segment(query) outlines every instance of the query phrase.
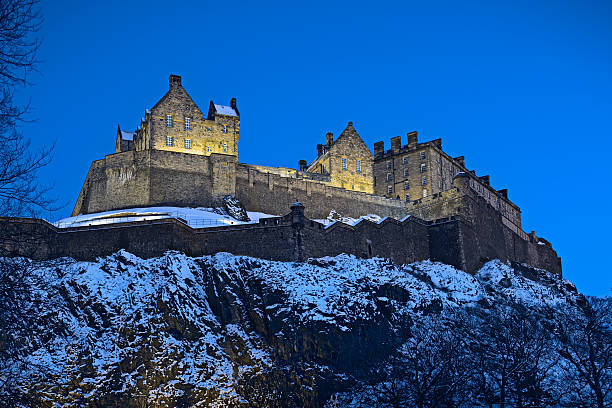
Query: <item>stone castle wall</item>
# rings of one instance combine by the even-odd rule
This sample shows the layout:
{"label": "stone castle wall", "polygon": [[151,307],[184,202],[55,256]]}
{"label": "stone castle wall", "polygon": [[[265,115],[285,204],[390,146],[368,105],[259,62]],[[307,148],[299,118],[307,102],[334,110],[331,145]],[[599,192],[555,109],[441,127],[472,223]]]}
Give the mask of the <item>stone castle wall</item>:
{"label": "stone castle wall", "polygon": [[299,200],[306,208],[306,214],[309,218],[318,219],[326,218],[332,209],[345,216],[356,217],[368,214],[374,214],[402,219],[407,213],[405,205],[399,201],[365,193],[347,190],[303,179],[284,177],[277,174],[259,172],[248,165],[238,164],[236,168],[236,196],[249,211],[258,211],[270,214],[281,214],[285,212],[289,204]]}
{"label": "stone castle wall", "polygon": [[473,274],[488,260],[495,259],[524,263],[561,274],[561,263],[552,247],[544,241],[523,239],[494,219],[495,213],[492,209],[481,206],[478,198],[474,203],[474,212],[479,219],[490,224],[476,224],[461,216],[432,221],[424,221],[412,216],[400,220],[388,218],[378,223],[362,220],[354,226],[338,223],[327,226],[304,217],[303,210],[297,222],[293,212],[285,216],[261,219],[257,224],[194,229],[176,219],[166,219],[86,227],[60,229],[42,220],[6,218],[0,220],[0,249],[6,254],[27,256],[37,259],[50,259],[67,256],[80,260],[90,260],[124,249],[143,258],[159,256],[169,250],[177,250],[192,256],[210,255],[221,252],[285,261],[301,261],[305,259],[346,253],[361,257],[384,257],[401,264],[429,259],[452,265]]}
{"label": "stone castle wall", "polygon": [[291,203],[301,200],[307,207],[307,215],[312,218],[325,218],[332,209],[346,216],[358,217],[370,213],[401,218],[407,214],[404,204],[396,200],[330,186],[295,176],[287,177],[272,173],[265,173],[250,165],[238,164],[235,156],[216,154],[201,156],[155,150],[131,151],[113,154],[93,163],[73,211],[73,215],[136,207],[165,205],[199,207],[210,207],[219,206],[224,195],[234,194],[243,204],[247,210],[277,215],[284,214]]}

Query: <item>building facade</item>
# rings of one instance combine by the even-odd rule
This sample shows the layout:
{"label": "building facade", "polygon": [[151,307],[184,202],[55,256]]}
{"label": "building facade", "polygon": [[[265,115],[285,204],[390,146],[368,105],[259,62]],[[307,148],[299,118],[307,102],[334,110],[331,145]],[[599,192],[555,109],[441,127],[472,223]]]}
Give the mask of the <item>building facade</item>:
{"label": "building facade", "polygon": [[182,86],[182,78],[177,75],[169,75],[169,91],[152,108],[145,111],[145,116],[141,120],[140,124],[134,132],[123,132],[119,127],[117,134],[116,153],[132,150],[141,151],[152,149],[207,156],[216,153],[238,157],[238,146],[240,126],[240,115],[236,105],[236,99],[232,98],[229,106],[217,104],[210,100],[207,116],[204,114]]}

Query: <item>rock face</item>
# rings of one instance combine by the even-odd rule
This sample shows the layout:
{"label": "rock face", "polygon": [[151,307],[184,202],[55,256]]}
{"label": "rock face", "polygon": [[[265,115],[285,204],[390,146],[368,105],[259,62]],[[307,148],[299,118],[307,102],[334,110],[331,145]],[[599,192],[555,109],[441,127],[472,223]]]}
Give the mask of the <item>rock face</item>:
{"label": "rock face", "polygon": [[381,364],[411,337],[412,323],[430,315],[442,321],[447,311],[466,310],[482,315],[496,303],[520,303],[529,308],[543,309],[548,306],[575,308],[581,297],[569,282],[544,271],[490,261],[474,277],[446,265],[427,261],[399,266],[382,259],[359,259],[344,255],[298,263],[284,263],[223,254],[192,259],[178,252],[168,252],[165,256],[144,260],[123,251],[94,262],[77,262],[67,259],[33,265],[36,274],[51,289],[41,302],[40,315],[46,324],[34,329],[27,366],[17,383],[41,406],[51,406],[52,401],[66,406],[177,407],[332,407],[341,396],[353,395],[358,386],[370,378],[373,367]]}

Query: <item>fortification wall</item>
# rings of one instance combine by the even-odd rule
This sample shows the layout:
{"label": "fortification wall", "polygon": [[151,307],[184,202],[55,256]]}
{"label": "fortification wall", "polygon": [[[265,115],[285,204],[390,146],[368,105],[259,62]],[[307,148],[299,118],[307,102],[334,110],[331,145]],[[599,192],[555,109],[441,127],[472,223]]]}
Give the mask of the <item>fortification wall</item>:
{"label": "fortification wall", "polygon": [[198,156],[166,151],[148,150],[139,152],[131,151],[113,154],[93,163],[90,169],[74,209],[73,215],[92,213],[116,209],[160,205],[190,206],[195,207],[202,206],[207,207],[220,205],[223,196],[235,193],[236,156],[214,154],[207,156]]}
{"label": "fortification wall", "polygon": [[409,263],[430,258],[428,241],[429,241],[427,226],[423,223],[412,218],[408,218],[402,221],[387,219],[379,223],[375,223],[363,220],[354,226],[341,223],[336,223],[322,230],[322,229],[307,225],[303,232],[304,240],[304,254],[308,257],[334,256],[343,253],[352,253],[357,256],[367,258],[376,256],[390,259],[399,264]]}
{"label": "fortification wall", "polygon": [[460,214],[463,194],[456,186],[454,188],[437,193],[430,196],[406,203],[406,207],[408,214],[426,220],[435,220],[449,217],[453,215]]}
{"label": "fortification wall", "polygon": [[[356,226],[338,223],[326,228],[321,224],[307,219],[299,230],[292,224],[290,216],[261,219],[258,224],[194,229],[174,219],[167,219],[90,227],[60,229],[42,220],[30,219],[6,219],[0,220],[5,228],[0,240],[5,253],[27,256],[37,259],[52,259],[60,257],[72,257],[78,260],[92,260],[99,256],[108,255],[122,249],[144,258],[159,256],[169,250],[177,250],[192,256],[211,255],[221,251],[267,259],[287,261],[347,253],[362,257],[380,256],[401,263],[412,262],[429,258],[427,227],[414,220],[400,221],[389,219],[377,224],[365,220]],[[33,239],[15,241],[18,236],[36,237]],[[7,248],[7,236],[13,237],[10,243],[19,242]],[[297,250],[299,245],[300,249],[299,257]]]}
{"label": "fortification wall", "polygon": [[332,208],[344,216],[357,217],[367,214],[376,214],[400,219],[407,215],[406,207],[403,202],[369,194],[328,186],[324,184],[301,179],[282,177],[276,174],[260,172],[250,166],[240,164],[236,165],[236,196],[249,211],[258,211],[271,214],[283,214],[291,203],[299,200],[306,208],[306,217],[314,219],[321,219],[327,217]]}

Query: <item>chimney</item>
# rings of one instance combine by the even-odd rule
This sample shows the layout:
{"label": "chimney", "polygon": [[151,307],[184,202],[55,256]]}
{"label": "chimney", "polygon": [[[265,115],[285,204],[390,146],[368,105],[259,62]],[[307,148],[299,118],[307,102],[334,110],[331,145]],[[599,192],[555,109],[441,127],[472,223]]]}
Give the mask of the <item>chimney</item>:
{"label": "chimney", "polygon": [[181,76],[177,75],[171,74],[169,78],[169,85],[170,89],[171,89],[176,86],[181,86]]}
{"label": "chimney", "polygon": [[379,141],[381,142],[376,142],[374,145],[374,154],[375,158],[378,158],[383,156],[384,154],[384,141]]}
{"label": "chimney", "polygon": [[299,160],[298,168],[300,172],[305,172],[307,169],[307,161],[305,160]]}
{"label": "chimney", "polygon": [[414,131],[407,134],[408,138],[408,148],[416,148],[416,147],[418,143],[418,135],[417,131]]}
{"label": "chimney", "polygon": [[323,147],[325,147],[321,144],[317,144],[317,158],[320,157],[323,153]]}
{"label": "chimney", "polygon": [[326,143],[328,147],[332,145],[333,141],[333,134],[332,132],[328,132],[326,135]]}
{"label": "chimney", "polygon": [[508,190],[506,189],[500,189],[502,190],[498,190],[498,194],[499,193],[506,199],[508,199]]}
{"label": "chimney", "polygon": [[486,176],[482,176],[478,178],[486,184],[486,185],[490,185],[490,176],[488,175],[484,175]]}
{"label": "chimney", "polygon": [[238,110],[237,107],[236,99],[237,98],[233,97],[230,102],[230,107],[235,111],[238,116],[240,115]]}
{"label": "chimney", "polygon": [[396,136],[391,139],[391,149],[393,153],[397,153],[400,151],[401,145],[401,138],[400,136]]}
{"label": "chimney", "polygon": [[459,156],[452,159],[459,163],[462,167],[465,167],[465,160],[464,156]]}

